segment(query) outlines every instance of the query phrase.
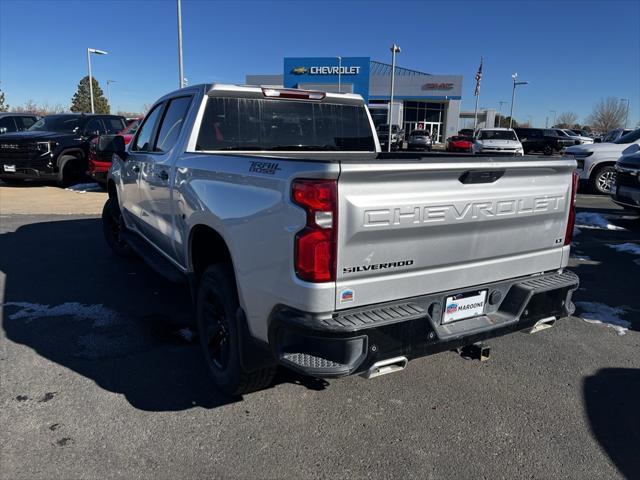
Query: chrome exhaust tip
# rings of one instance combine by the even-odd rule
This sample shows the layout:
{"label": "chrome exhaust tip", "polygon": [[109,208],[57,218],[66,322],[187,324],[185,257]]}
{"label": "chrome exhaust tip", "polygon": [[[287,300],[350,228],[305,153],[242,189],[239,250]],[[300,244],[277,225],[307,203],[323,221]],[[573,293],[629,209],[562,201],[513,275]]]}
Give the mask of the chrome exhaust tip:
{"label": "chrome exhaust tip", "polygon": [[540,320],[535,323],[530,329],[526,331],[531,334],[553,327],[556,321],[557,320],[555,316],[551,316]]}
{"label": "chrome exhaust tip", "polygon": [[367,371],[361,374],[364,378],[369,379],[381,376],[383,375],[400,371],[404,369],[408,363],[408,359],[403,356],[399,356],[374,363]]}

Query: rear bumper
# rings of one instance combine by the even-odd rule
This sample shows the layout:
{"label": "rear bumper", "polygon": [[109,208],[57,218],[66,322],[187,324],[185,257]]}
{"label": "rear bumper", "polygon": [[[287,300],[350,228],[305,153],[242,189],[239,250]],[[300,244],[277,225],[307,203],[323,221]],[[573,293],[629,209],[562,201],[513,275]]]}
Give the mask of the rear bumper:
{"label": "rear bumper", "polygon": [[338,377],[367,371],[376,362],[401,356],[411,360],[533,327],[540,320],[551,317],[558,319],[572,314],[575,309],[570,297],[579,284],[578,277],[571,271],[556,272],[471,287],[465,291],[487,290],[487,303],[483,315],[442,325],[440,321],[445,298],[460,291],[439,293],[325,315],[310,314],[284,306],[277,308],[271,316],[269,326],[269,342],[273,354],[280,364],[304,374],[320,377]]}

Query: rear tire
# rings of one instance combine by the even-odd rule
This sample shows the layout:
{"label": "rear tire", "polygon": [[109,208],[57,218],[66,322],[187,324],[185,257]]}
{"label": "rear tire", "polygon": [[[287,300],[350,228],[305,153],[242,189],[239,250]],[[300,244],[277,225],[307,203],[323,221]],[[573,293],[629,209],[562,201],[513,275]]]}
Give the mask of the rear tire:
{"label": "rear tire", "polygon": [[124,239],[122,235],[126,228],[123,222],[121,212],[116,199],[114,198],[108,198],[103,208],[102,217],[102,222],[103,232],[106,242],[113,252],[119,256],[127,258],[135,256],[134,252]]}
{"label": "rear tire", "polygon": [[609,165],[605,165],[605,166],[598,168],[594,173],[591,178],[591,186],[592,190],[596,193],[603,194],[610,194],[611,190],[611,186],[612,182],[615,177],[615,168]]}
{"label": "rear tire", "polygon": [[197,294],[196,315],[200,347],[204,357],[208,373],[219,390],[229,395],[241,395],[268,387],[272,383],[276,370],[276,366],[268,366],[253,372],[245,371],[241,365],[240,356],[241,335],[236,317],[239,305],[234,278],[231,266],[227,264],[215,264],[206,269],[201,278]]}

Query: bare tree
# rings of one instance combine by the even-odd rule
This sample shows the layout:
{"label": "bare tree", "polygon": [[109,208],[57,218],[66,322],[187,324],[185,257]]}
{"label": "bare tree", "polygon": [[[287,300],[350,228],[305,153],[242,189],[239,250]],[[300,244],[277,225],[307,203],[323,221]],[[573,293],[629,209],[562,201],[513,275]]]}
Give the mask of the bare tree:
{"label": "bare tree", "polygon": [[577,121],[578,116],[574,112],[568,111],[567,112],[563,112],[557,117],[555,127],[560,128],[573,128]]}
{"label": "bare tree", "polygon": [[49,105],[49,103],[45,102],[39,105],[35,103],[31,98],[25,102],[25,104],[21,106],[12,107],[12,111],[17,112],[32,113],[39,116],[43,116],[53,114],[57,114],[65,112],[65,107],[59,103],[53,106]]}
{"label": "bare tree", "polygon": [[607,97],[606,99],[602,99],[595,104],[591,115],[589,118],[589,123],[595,131],[606,132],[623,126],[626,112],[626,107],[617,97]]}
{"label": "bare tree", "polygon": [[136,118],[141,117],[145,114],[142,113],[125,111],[120,110],[120,111],[117,112],[117,114],[126,118]]}

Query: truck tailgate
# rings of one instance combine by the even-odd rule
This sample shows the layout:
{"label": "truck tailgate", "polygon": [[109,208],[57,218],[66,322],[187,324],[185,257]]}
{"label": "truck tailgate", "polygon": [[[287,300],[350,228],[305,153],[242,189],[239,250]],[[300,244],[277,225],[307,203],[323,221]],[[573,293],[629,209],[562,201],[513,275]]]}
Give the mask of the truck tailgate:
{"label": "truck tailgate", "polygon": [[575,162],[560,159],[514,158],[497,160],[459,158],[431,159],[420,161],[346,162],[342,163],[338,184],[339,205],[338,215],[336,308],[341,309],[459,288],[462,292],[475,285],[561,268],[566,261],[564,242]]}

